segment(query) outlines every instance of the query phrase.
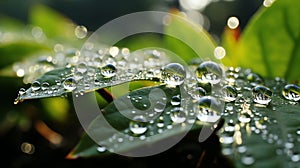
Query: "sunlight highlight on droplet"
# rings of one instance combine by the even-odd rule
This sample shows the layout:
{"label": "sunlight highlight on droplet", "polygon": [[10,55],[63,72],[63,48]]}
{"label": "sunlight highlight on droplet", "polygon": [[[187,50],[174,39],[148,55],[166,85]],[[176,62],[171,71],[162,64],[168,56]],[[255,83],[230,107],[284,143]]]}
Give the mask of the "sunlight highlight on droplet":
{"label": "sunlight highlight on droplet", "polygon": [[227,26],[231,29],[236,29],[239,25],[239,19],[236,17],[233,16],[231,17],[227,20]]}
{"label": "sunlight highlight on droplet", "polygon": [[274,0],[264,0],[263,4],[265,7],[269,7],[276,1]]}
{"label": "sunlight highlight on droplet", "polygon": [[114,57],[117,55],[118,55],[119,52],[119,48],[114,46],[115,47],[111,47],[109,50],[109,54]]}
{"label": "sunlight highlight on droplet", "polygon": [[223,47],[219,46],[214,49],[214,54],[215,58],[219,59],[223,59],[225,57],[226,53],[226,51]]}
{"label": "sunlight highlight on droplet", "polygon": [[16,71],[16,75],[19,77],[23,77],[25,74],[25,73],[24,69],[19,69]]}

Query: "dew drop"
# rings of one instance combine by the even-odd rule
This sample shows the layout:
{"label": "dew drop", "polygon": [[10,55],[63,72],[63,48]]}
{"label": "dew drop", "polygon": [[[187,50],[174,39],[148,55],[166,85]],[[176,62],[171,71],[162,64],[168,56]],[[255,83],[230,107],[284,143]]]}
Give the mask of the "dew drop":
{"label": "dew drop", "polygon": [[139,116],[136,116],[132,119],[134,120],[129,123],[129,128],[131,132],[135,134],[140,135],[146,132],[147,130],[147,125],[146,120],[143,116],[137,115]]}
{"label": "dew drop", "polygon": [[171,105],[176,106],[180,105],[181,101],[180,95],[176,95],[172,97],[171,100]]}
{"label": "dew drop", "polygon": [[24,95],[26,92],[25,88],[20,88],[19,92],[18,92],[20,96]]}
{"label": "dew drop", "polygon": [[83,63],[79,63],[77,66],[77,69],[76,70],[81,73],[84,74],[87,70],[87,65],[86,64],[82,62]]}
{"label": "dew drop", "polygon": [[289,85],[285,85],[282,91],[282,95],[288,100],[293,101],[299,101],[300,99],[300,87],[298,85],[292,84],[287,84]]}
{"label": "dew drop", "polygon": [[159,101],[155,103],[157,104],[154,106],[154,111],[158,113],[160,113],[164,111],[165,107],[166,104],[162,102]]}
{"label": "dew drop", "polygon": [[252,165],[255,161],[255,159],[250,155],[246,155],[242,157],[241,160],[243,164],[249,166],[247,165]]}
{"label": "dew drop", "polygon": [[300,160],[300,154],[298,153],[293,153],[291,157],[290,157],[292,162],[299,162]]}
{"label": "dew drop", "polygon": [[170,117],[174,124],[175,123],[183,123],[186,119],[186,114],[183,110],[183,109],[179,107],[176,107],[172,109],[170,113]]}
{"label": "dew drop", "polygon": [[226,102],[232,102],[236,100],[237,96],[237,91],[235,87],[229,85],[225,85],[227,86],[224,86],[222,90],[223,96],[223,100]]}
{"label": "dew drop", "polygon": [[268,105],[270,103],[272,95],[272,91],[268,88],[264,86],[259,86],[261,85],[257,86],[252,89],[253,99],[254,102],[259,104],[262,105]]}
{"label": "dew drop", "polygon": [[211,61],[207,61],[202,63],[197,67],[196,72],[197,80],[202,83],[207,83],[216,84],[220,82],[223,74],[223,70],[222,69],[217,63]]}
{"label": "dew drop", "polygon": [[75,29],[75,36],[80,39],[82,39],[86,37],[88,32],[86,27],[81,25],[79,27],[78,25]]}
{"label": "dew drop", "polygon": [[101,74],[106,78],[110,78],[116,75],[117,70],[115,66],[111,64],[108,64],[104,66],[101,68]]}
{"label": "dew drop", "polygon": [[181,85],[183,83],[186,76],[186,72],[184,68],[181,64],[177,63],[171,63],[163,67],[163,68],[161,72],[161,80],[168,85],[173,86]]}
{"label": "dew drop", "polygon": [[221,116],[221,105],[216,98],[208,96],[204,96],[199,99],[194,107],[194,109],[197,113],[197,117],[200,121],[207,122],[216,122]]}
{"label": "dew drop", "polygon": [[157,120],[157,127],[161,128],[164,127],[164,120],[163,116],[160,116]]}
{"label": "dew drop", "polygon": [[76,82],[74,78],[73,77],[69,77],[64,80],[63,85],[64,89],[68,91],[72,91],[76,89]]}
{"label": "dew drop", "polygon": [[33,91],[36,91],[40,89],[41,87],[40,82],[38,81],[34,81],[33,83],[32,81],[31,87]]}
{"label": "dew drop", "polygon": [[44,90],[48,90],[50,85],[49,84],[48,82],[44,82],[43,84],[42,82],[41,89]]}
{"label": "dew drop", "polygon": [[214,56],[218,59],[223,59],[225,57],[226,53],[225,49],[223,47],[219,46],[215,48],[214,51]]}
{"label": "dew drop", "polygon": [[259,84],[263,84],[263,78],[259,75],[255,73],[250,73],[247,75],[247,79],[251,84],[251,85],[255,86]]}
{"label": "dew drop", "polygon": [[236,17],[233,16],[231,17],[227,20],[227,26],[231,29],[236,29],[239,25],[239,19]]}
{"label": "dew drop", "polygon": [[106,151],[106,147],[102,146],[98,146],[100,147],[97,147],[97,151],[101,153]]}
{"label": "dew drop", "polygon": [[238,116],[238,120],[243,123],[249,123],[251,120],[251,118],[249,114],[247,113],[242,113],[244,114],[239,114]]}

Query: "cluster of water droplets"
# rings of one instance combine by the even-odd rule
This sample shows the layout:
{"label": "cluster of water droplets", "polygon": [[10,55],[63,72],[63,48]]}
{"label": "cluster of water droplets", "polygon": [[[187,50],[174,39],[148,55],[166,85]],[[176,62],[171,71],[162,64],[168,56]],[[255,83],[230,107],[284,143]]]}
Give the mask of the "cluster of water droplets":
{"label": "cluster of water droplets", "polygon": [[[288,165],[292,167],[299,164],[299,140],[296,130],[287,133],[285,128],[280,127],[278,119],[280,119],[281,111],[277,109],[283,106],[289,105],[293,106],[298,104],[300,94],[298,85],[292,84],[288,84],[283,80],[279,78],[265,80],[259,75],[248,69],[234,68],[229,68],[226,72],[226,79],[221,92],[223,96],[222,100],[226,102],[225,108],[221,115],[225,120],[225,124],[221,130],[219,131],[220,141],[223,147],[222,152],[223,154],[236,159],[238,158],[243,165],[248,166],[255,164],[256,159],[262,159],[257,155],[257,151],[249,150],[247,145],[252,143],[253,139],[257,140],[260,139],[266,143],[272,145],[276,152],[273,156],[277,156],[280,158],[287,158],[287,163],[283,163],[283,165]],[[264,142],[256,142],[260,144]]]}

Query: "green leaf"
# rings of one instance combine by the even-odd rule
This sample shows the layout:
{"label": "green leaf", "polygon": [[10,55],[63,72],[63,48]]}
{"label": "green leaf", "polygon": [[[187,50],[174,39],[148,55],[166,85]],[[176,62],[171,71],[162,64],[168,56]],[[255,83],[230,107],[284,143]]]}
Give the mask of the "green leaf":
{"label": "green leaf", "polygon": [[271,77],[279,76],[289,80],[299,80],[300,76],[298,72],[298,64],[300,61],[300,51],[299,47],[300,43],[300,24],[298,21],[298,12],[300,9],[300,2],[296,0],[278,0],[269,8],[262,7],[256,15],[252,19],[246,28],[235,48],[230,48],[238,51],[232,53],[232,55],[228,55],[229,59],[227,65],[240,66],[251,68],[255,71],[260,72],[262,76]]}
{"label": "green leaf", "polygon": [[74,29],[75,27],[71,20],[68,19],[59,13],[45,6],[41,5],[35,5],[30,11],[30,17],[29,17],[31,24],[35,26],[39,26],[42,29],[46,36],[52,40],[62,41],[65,40],[71,40],[75,41],[76,38],[74,34]]}
{"label": "green leaf", "polygon": [[203,61],[208,59],[217,61],[214,55],[214,50],[217,44],[213,40],[211,36],[199,25],[195,24],[176,12],[174,15],[169,15],[166,19],[165,34],[164,40],[167,48],[168,49],[176,54],[181,57],[184,61],[188,62],[192,59],[197,58],[201,58]]}
{"label": "green leaf", "polygon": [[26,57],[31,56],[37,53],[42,52],[47,52],[51,51],[49,47],[45,45],[36,43],[31,41],[16,41],[16,42],[0,44],[0,57],[1,61],[0,64],[0,68],[10,65],[15,62],[19,61],[26,58]]}
{"label": "green leaf", "polygon": [[[49,87],[45,89],[39,88],[36,89],[30,88],[23,94],[17,98],[15,104],[26,99],[30,99],[52,97],[61,96],[67,93],[72,91],[77,94],[79,94],[117,85],[128,82],[135,81],[143,80],[156,81],[160,81],[160,76],[161,67],[165,66],[169,61],[167,57],[167,53],[165,53],[159,49],[155,49],[155,53],[160,55],[157,56],[153,54],[154,50],[147,49],[143,50],[139,50],[135,52],[129,57],[123,60],[126,64],[126,66],[116,65],[113,76],[107,77],[103,75],[103,71],[108,71],[101,68],[93,62],[91,60],[83,63],[85,67],[85,72],[81,74],[78,69],[77,65],[70,67],[57,68],[42,75],[40,78],[36,79],[40,86],[44,84],[49,85]],[[65,87],[65,83],[66,79],[70,79],[72,81],[71,85],[74,87],[72,88]],[[102,59],[101,66],[106,65],[105,60],[106,59]],[[121,62],[122,60],[121,54],[119,58]],[[144,86],[148,85],[147,81]],[[91,66],[87,66],[88,64],[92,64]],[[144,63],[147,62],[147,65]],[[128,92],[128,88],[126,88]]]}
{"label": "green leaf", "polygon": [[[185,121],[185,126],[178,124],[172,124],[169,114],[165,114],[176,107],[170,104],[171,96],[178,95],[180,91],[179,87],[175,88],[169,88],[164,85],[152,87],[137,90],[120,97],[112,102],[101,111],[107,121],[111,124],[110,125],[122,133],[120,135],[116,135],[116,133],[113,129],[103,126],[103,122],[100,115],[90,123],[88,132],[93,136],[94,140],[91,139],[88,135],[84,135],[78,144],[68,156],[68,158],[104,156],[110,153],[108,152],[101,152],[97,151],[97,147],[100,147],[94,141],[96,139],[100,139],[107,145],[106,148],[124,153],[141,148],[145,149],[165,140],[179,136],[188,132],[188,131],[193,125]],[[131,120],[124,116],[130,115],[131,117],[134,115],[141,115],[138,109],[145,109],[144,104],[148,104],[149,109],[151,109],[149,99],[152,99],[151,102],[161,101],[163,100],[160,92],[156,92],[149,98],[149,93],[156,89],[161,89],[165,93],[166,99],[166,105],[164,111],[160,115],[154,117],[154,123],[147,123],[148,129],[144,135],[149,140],[135,140],[131,142],[123,135],[127,134],[136,138],[140,138],[129,131],[128,127]],[[124,142],[118,144],[118,148],[116,149],[108,144],[109,140],[112,136],[120,136],[123,138]],[[128,95],[132,98],[139,98],[139,102],[132,101],[132,105],[127,103],[125,99],[128,99]],[[163,122],[164,126],[160,128],[156,126],[159,121],[159,117],[163,117]],[[200,125],[196,124],[192,129],[201,129]],[[134,109],[137,114],[130,114]],[[168,125],[172,126],[172,130],[167,128]],[[158,133],[160,129],[163,133]],[[143,115],[146,111],[142,111]],[[194,119],[190,115],[190,119]],[[117,102],[118,106],[115,106]]]}

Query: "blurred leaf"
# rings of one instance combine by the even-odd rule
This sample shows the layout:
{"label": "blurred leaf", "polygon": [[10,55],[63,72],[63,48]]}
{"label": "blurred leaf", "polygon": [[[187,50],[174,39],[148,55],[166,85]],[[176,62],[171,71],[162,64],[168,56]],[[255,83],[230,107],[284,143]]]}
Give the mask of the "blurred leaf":
{"label": "blurred leaf", "polygon": [[45,6],[41,5],[35,5],[30,11],[30,20],[31,24],[35,26],[39,26],[43,31],[45,33],[46,37],[51,39],[52,40],[62,41],[64,40],[71,39],[75,42],[76,38],[74,34],[74,29],[75,27],[71,20],[70,20],[63,16],[59,13]]}
{"label": "blurred leaf", "polygon": [[49,47],[44,45],[29,41],[16,41],[16,42],[1,44],[0,45],[0,57],[1,61],[0,64],[0,68],[10,65],[15,62],[19,61],[29,56],[31,56],[35,54],[36,53],[44,51],[51,51]]}
{"label": "blurred leaf", "polygon": [[189,62],[192,59],[196,58],[200,58],[204,60],[210,59],[211,60],[217,60],[214,56],[214,50],[216,45],[212,38],[200,25],[197,25],[190,21],[186,18],[179,14],[180,13],[176,11],[172,13],[178,17],[170,15],[166,19],[165,34],[169,35],[164,37],[165,43],[167,48],[171,51],[175,53],[182,58],[185,62]]}
{"label": "blurred leaf", "polygon": [[[113,150],[120,152],[128,152],[142,148],[145,150],[150,147],[150,148],[157,143],[168,140],[169,138],[173,138],[183,134],[187,133],[192,125],[185,121],[186,126],[182,126],[181,124],[172,124],[170,117],[170,115],[166,113],[174,108],[174,107],[170,102],[172,96],[179,94],[179,88],[169,88],[163,85],[159,86],[146,88],[137,90],[120,97],[110,104],[103,109],[102,113],[111,126],[120,131],[122,136],[123,136],[124,142],[118,144],[118,148]],[[149,104],[149,93],[155,89],[162,89],[166,95],[167,100],[165,110],[158,116],[163,116],[163,121],[164,127],[162,128],[157,127],[158,118],[154,119],[154,123],[147,123],[148,130],[144,135],[147,137],[146,140],[139,140],[129,141],[125,135],[128,134],[135,137],[138,136],[131,133],[128,129],[130,120],[123,114],[130,115],[132,110],[137,110],[137,114],[133,115],[138,115],[139,111],[136,109],[145,109],[144,104]],[[68,156],[68,158],[86,157],[99,156],[104,156],[110,153],[108,152],[100,152],[96,150],[98,146],[88,135],[84,135],[78,144]],[[94,138],[103,140],[103,143],[107,143],[112,136],[116,136],[115,131],[109,128],[105,128],[102,121],[101,116],[99,116],[91,122],[88,132],[95,136],[99,136]],[[138,103],[132,102],[133,106],[127,104],[125,100],[130,95],[132,97],[142,97]],[[151,95],[157,99],[162,99],[161,95],[157,92]],[[193,129],[199,129],[202,127],[199,125],[194,125]],[[167,125],[171,125],[174,127],[171,129],[166,129]],[[122,104],[120,108],[116,107],[116,103]],[[106,148],[114,148],[112,143],[112,146],[106,146]],[[159,133],[159,129],[163,130],[163,132]],[[123,133],[127,130],[130,133]],[[150,132],[154,133],[153,136]]]}
{"label": "blurred leaf", "polygon": [[0,14],[0,30],[3,31],[20,31],[24,26],[24,24],[23,24],[19,21],[12,18],[7,17],[5,16],[1,16]]}
{"label": "blurred leaf", "polygon": [[255,15],[246,28],[240,39],[239,43],[236,47],[237,52],[231,53],[234,55],[230,55],[231,62],[226,65],[240,66],[250,68],[251,68],[255,71],[260,72],[263,76],[272,77],[279,76],[289,80],[300,80],[300,75],[298,72],[298,64],[300,61],[300,51],[299,47],[300,43],[300,24],[298,20],[298,13],[300,9],[300,1],[296,0],[278,0],[269,8],[263,8]]}
{"label": "blurred leaf", "polygon": [[49,98],[47,99],[41,99],[41,102],[43,106],[45,109],[45,111],[50,119],[56,121],[63,122],[67,118],[69,110],[70,109],[69,104],[67,99],[59,98]]}

